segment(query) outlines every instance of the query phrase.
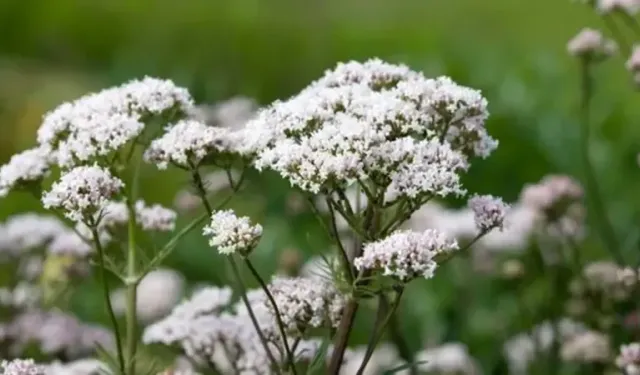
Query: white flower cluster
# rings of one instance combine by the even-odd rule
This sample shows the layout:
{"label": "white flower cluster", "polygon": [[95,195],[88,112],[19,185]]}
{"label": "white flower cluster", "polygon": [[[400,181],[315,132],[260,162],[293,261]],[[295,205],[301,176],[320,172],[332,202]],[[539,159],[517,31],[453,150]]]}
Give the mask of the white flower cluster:
{"label": "white flower cluster", "polygon": [[371,271],[382,271],[383,275],[391,276],[405,282],[418,277],[431,278],[437,266],[435,258],[439,255],[449,253],[458,249],[457,242],[448,238],[444,234],[432,229],[428,229],[422,232],[405,231],[400,230],[379,241],[365,244],[362,256],[354,259],[354,266],[360,271],[364,270]]}
{"label": "white flower cluster", "polygon": [[66,255],[70,255],[83,258],[89,255],[93,249],[88,240],[82,237],[72,230],[67,230],[57,235],[47,246],[47,251],[49,254]]}
{"label": "white flower cluster", "polygon": [[10,361],[2,360],[0,363],[0,374],[5,375],[46,375],[43,367],[37,364],[31,359],[15,359]]}
{"label": "white flower cluster", "polygon": [[[175,307],[171,314],[162,320],[148,327],[143,334],[143,343],[160,343],[166,345],[179,345],[188,357],[197,362],[213,363],[216,367],[224,372],[236,369],[244,374],[270,374],[268,358],[260,342],[259,337],[244,308],[237,306],[231,306],[231,311],[227,312],[231,298],[231,292],[229,288],[206,287],[195,293],[192,298]],[[261,298],[253,309],[267,336],[273,337],[271,321],[266,315],[267,311]],[[250,291],[250,298],[254,303],[258,294]],[[264,327],[262,322],[268,322]]]}
{"label": "white flower cluster", "polygon": [[608,14],[614,12],[621,12],[626,13],[629,15],[633,15],[637,13],[640,9],[640,1],[636,0],[596,0],[596,8],[600,14]]}
{"label": "white flower cluster", "polygon": [[11,216],[4,224],[0,224],[0,252],[5,256],[19,256],[33,250],[43,248],[58,236],[64,233],[68,230],[58,219],[52,216],[28,213]]}
{"label": "white flower cluster", "polygon": [[209,246],[216,247],[221,254],[231,254],[238,252],[244,255],[249,252],[256,246],[262,235],[262,227],[258,224],[252,226],[249,217],[237,217],[233,210],[217,211],[212,215],[210,224],[204,227],[203,232],[204,235],[210,237]]}
{"label": "white flower cluster", "polygon": [[147,206],[144,201],[140,200],[135,203],[135,208],[138,225],[144,230],[149,231],[158,231],[169,232],[175,230],[175,223],[177,216],[176,212],[170,209],[164,207],[158,204]]}
{"label": "white flower cluster", "polygon": [[[509,374],[518,375],[526,375],[530,373],[528,367],[537,359],[536,356],[547,352],[551,349],[555,340],[562,344],[585,332],[586,328],[581,324],[566,318],[563,318],[555,322],[546,321],[538,325],[530,332],[522,333],[506,341],[503,347],[503,351],[508,363],[509,369]],[[555,335],[556,331],[558,334],[557,338]],[[557,329],[553,329],[555,324]]]}
{"label": "white flower cluster", "polygon": [[[148,324],[166,316],[179,301],[182,297],[185,285],[185,281],[183,276],[177,272],[170,269],[158,269],[148,273],[140,282],[137,287],[137,301],[136,305],[137,317],[143,323]],[[126,291],[122,288],[111,293],[111,300],[115,313],[121,315],[125,314],[126,304]]]}
{"label": "white flower cluster", "polygon": [[573,38],[568,42],[567,47],[568,52],[572,55],[585,58],[590,58],[599,60],[610,56],[617,52],[617,46],[615,42],[604,37],[600,31],[588,28],[584,28]]}
{"label": "white flower cluster", "polygon": [[[136,213],[136,222],[139,227],[146,231],[169,232],[175,230],[175,223],[177,216],[176,212],[157,204],[149,205],[143,200],[139,200],[134,204],[134,209]],[[126,227],[129,219],[129,211],[125,202],[121,201],[109,201],[99,213],[95,215],[93,219],[98,225],[97,229],[102,243],[110,242],[114,236],[118,234],[118,230]],[[78,223],[76,229],[85,240],[92,241],[92,230],[83,223]]]}
{"label": "white flower cluster", "polygon": [[98,345],[110,351],[114,346],[114,339],[111,331],[99,326],[83,323],[73,316],[57,311],[45,311],[31,310],[19,315],[4,327],[4,342],[9,344],[10,353],[22,353],[25,348],[35,345],[43,354],[64,356],[68,358],[76,358],[94,353]]}
{"label": "white flower cluster", "polygon": [[572,362],[587,363],[606,363],[610,360],[611,354],[611,346],[609,337],[605,334],[593,331],[589,331],[576,335],[569,340],[564,342],[560,350],[560,355],[563,360]]}
{"label": "white flower cluster", "polygon": [[191,169],[198,166],[204,158],[214,153],[219,154],[240,152],[243,139],[242,131],[210,126],[194,120],[183,120],[167,128],[163,136],[154,140],[143,156],[147,162],[154,164],[160,169],[166,169],[169,164],[185,169]]}
{"label": "white flower cluster", "polygon": [[144,129],[144,122],[148,116],[180,115],[186,113],[193,105],[193,101],[186,89],[178,87],[171,81],[147,77],[141,80],[133,80],[122,85],[84,96],[72,102],[63,104],[45,116],[43,123],[38,131],[38,141],[40,145],[53,152],[57,163],[64,167],[71,167],[93,161],[97,158],[107,156],[138,137]]}
{"label": "white flower cluster", "polygon": [[42,293],[39,287],[27,282],[19,282],[14,288],[0,287],[0,306],[10,307],[17,309],[22,309],[35,307],[39,303],[41,302],[41,295]]}
{"label": "white flower cluster", "polygon": [[481,375],[481,369],[478,363],[470,354],[467,347],[463,344],[459,343],[447,343],[436,347],[426,349],[418,353],[415,357],[415,361],[420,364],[418,367],[420,371],[428,373],[435,373],[469,375]]}
{"label": "white flower cluster", "polygon": [[[574,283],[581,283],[583,288],[590,294],[598,293],[604,297],[618,301],[627,299],[631,296],[638,278],[637,273],[632,269],[623,268],[614,262],[602,260],[589,263],[584,267],[582,277],[577,279]],[[578,298],[585,290],[578,288],[572,291]]]}
{"label": "white flower cluster", "polygon": [[245,146],[256,155],[255,166],[259,169],[273,169],[302,189],[316,193],[336,185],[348,184],[358,178],[363,180],[372,179],[384,186],[390,186],[385,196],[388,202],[403,196],[414,198],[427,194],[443,196],[464,193],[457,174],[467,169],[469,156],[488,156],[498,143],[486,133],[484,122],[487,117],[486,101],[479,92],[456,84],[448,78],[429,79],[403,65],[393,65],[374,58],[363,63],[356,62],[342,63],[289,100],[276,102],[258,113],[257,117],[247,124]]}
{"label": "white flower cluster", "polygon": [[[293,336],[300,336],[312,328],[331,327],[336,328],[340,321],[345,302],[345,298],[335,287],[332,283],[321,279],[297,277],[293,278],[285,277],[275,277],[268,287],[273,296],[280,313],[282,321],[288,333]],[[271,304],[266,304],[271,309]]]}
{"label": "white flower cluster", "polygon": [[506,215],[509,207],[502,199],[487,195],[481,196],[475,195],[468,201],[468,205],[474,214],[474,220],[478,229],[482,232],[487,232],[495,228],[503,229]]}
{"label": "white flower cluster", "polygon": [[519,198],[521,203],[539,213],[543,228],[549,235],[556,236],[563,236],[580,237],[583,235],[585,215],[585,207],[583,202],[584,192],[582,186],[571,177],[563,175],[548,175],[536,184],[531,184],[524,187]]}
{"label": "white flower cluster", "polygon": [[207,287],[198,291],[188,300],[176,306],[168,316],[162,320],[146,328],[142,338],[145,343],[161,343],[167,345],[179,344],[188,345],[189,336],[192,330],[192,324],[194,327],[201,316],[214,315],[218,313],[228,305],[231,299],[232,293],[230,288]]}
{"label": "white flower cluster", "polygon": [[90,220],[101,212],[107,205],[123,188],[124,184],[119,178],[113,176],[111,172],[96,165],[91,166],[81,166],[73,168],[61,176],[59,181],[53,184],[50,191],[43,193],[42,202],[46,209],[63,209],[66,217],[75,222]]}
{"label": "white flower cluster", "polygon": [[620,352],[615,361],[617,367],[622,370],[624,374],[629,375],[640,375],[640,343],[634,342],[629,344],[623,345],[620,348]]}
{"label": "white flower cluster", "polygon": [[49,162],[45,151],[41,148],[33,148],[12,156],[8,163],[0,167],[0,197],[4,197],[12,190],[23,187],[28,188],[30,183],[38,183],[49,174]]}

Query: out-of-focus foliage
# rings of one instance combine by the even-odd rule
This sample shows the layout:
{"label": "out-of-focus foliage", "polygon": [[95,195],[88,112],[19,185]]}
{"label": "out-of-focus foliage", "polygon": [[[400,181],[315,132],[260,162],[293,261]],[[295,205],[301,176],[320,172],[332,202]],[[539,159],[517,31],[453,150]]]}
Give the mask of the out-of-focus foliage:
{"label": "out-of-focus foliage", "polygon": [[[2,0],[0,6],[0,160],[4,162],[16,151],[31,146],[42,114],[62,102],[98,88],[148,74],[171,79],[189,88],[199,102],[212,103],[238,94],[253,97],[263,104],[291,95],[339,61],[377,56],[395,62],[402,62],[429,75],[446,74],[465,85],[482,89],[492,114],[488,122],[489,132],[501,142],[498,151],[489,159],[475,164],[466,180],[469,190],[490,193],[515,201],[524,183],[538,181],[543,175],[559,171],[582,177],[576,139],[578,135],[577,109],[578,75],[575,63],[565,52],[566,41],[584,25],[602,26],[601,21],[586,8],[565,0],[398,0],[337,0],[315,1],[283,0],[135,0],[131,1],[43,0]],[[400,313],[409,343],[415,350],[429,341],[459,340],[466,343],[487,369],[500,369],[501,340],[538,322],[536,312],[525,318],[518,309],[513,295],[526,295],[533,306],[554,291],[531,262],[524,265],[532,278],[520,286],[498,278],[472,281],[465,262],[458,262],[431,281],[416,283],[408,292]],[[637,226],[640,180],[636,156],[640,150],[639,107],[623,65],[625,57],[617,57],[598,68],[594,118],[596,145],[593,150],[597,172],[617,232],[622,236]],[[288,209],[292,190],[274,175],[252,176],[253,183],[231,206],[264,224],[265,236],[254,255],[263,272],[273,273],[282,250],[299,249],[306,260],[326,248],[328,242],[310,213],[297,214]],[[226,271],[218,265],[221,261],[197,233],[184,240],[168,264],[182,271],[190,281],[218,282]],[[142,186],[149,201],[171,202],[173,195],[186,181],[177,173],[159,173],[145,169]],[[96,283],[84,285],[74,304],[81,317],[106,321]],[[16,194],[0,202],[0,217],[39,206],[31,198]],[[363,341],[374,317],[361,313],[356,341]],[[602,253],[600,243],[591,241],[586,258]],[[638,259],[636,246],[630,248],[627,259]]]}

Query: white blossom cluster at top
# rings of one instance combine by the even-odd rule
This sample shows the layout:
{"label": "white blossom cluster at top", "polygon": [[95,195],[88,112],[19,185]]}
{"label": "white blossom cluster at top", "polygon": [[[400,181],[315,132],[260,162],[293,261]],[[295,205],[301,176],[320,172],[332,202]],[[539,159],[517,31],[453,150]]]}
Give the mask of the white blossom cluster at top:
{"label": "white blossom cluster at top", "polygon": [[358,179],[366,180],[370,179],[387,188],[385,198],[388,203],[402,196],[413,198],[426,194],[443,196],[464,193],[458,174],[467,168],[470,156],[487,157],[497,146],[497,142],[486,133],[484,122],[488,115],[486,101],[478,91],[458,85],[446,77],[429,79],[403,65],[394,65],[373,58],[363,63],[355,62],[342,63],[290,99],[276,102],[262,111],[247,124],[246,147],[256,155],[255,166],[259,169],[271,169],[277,171],[292,183],[307,191],[316,192],[332,186],[347,184]]}

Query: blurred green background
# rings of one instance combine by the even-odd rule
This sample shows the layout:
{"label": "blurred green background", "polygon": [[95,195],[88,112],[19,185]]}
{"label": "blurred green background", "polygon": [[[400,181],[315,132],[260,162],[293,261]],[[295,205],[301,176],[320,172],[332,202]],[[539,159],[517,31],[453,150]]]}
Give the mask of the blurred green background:
{"label": "blurred green background", "polygon": [[[581,177],[577,140],[579,125],[576,118],[578,77],[576,63],[565,52],[566,41],[584,26],[602,27],[602,21],[586,7],[567,0],[155,0],[104,1],[86,0],[0,0],[0,161],[4,162],[15,152],[33,145],[42,114],[63,102],[93,90],[145,75],[169,78],[189,88],[199,103],[214,103],[239,94],[252,97],[262,104],[288,97],[340,61],[376,57],[407,64],[430,75],[448,74],[460,83],[484,90],[492,115],[487,125],[501,145],[488,160],[476,162],[466,180],[469,190],[504,196],[509,202],[516,199],[523,184],[536,181],[548,173],[562,172]],[[616,230],[621,238],[637,225],[634,219],[640,200],[637,155],[640,150],[639,106],[623,64],[627,56],[618,56],[598,68],[593,156]],[[443,280],[417,285],[415,294],[409,294],[402,312],[413,349],[425,344],[427,334],[445,340],[463,340],[488,368],[499,368],[497,339],[533,322],[523,322],[510,301],[494,298],[498,290],[509,286],[486,283],[474,288],[473,310],[452,314],[451,306],[458,306],[456,273],[452,271]],[[293,247],[304,252],[305,259],[328,247],[310,215],[293,216],[285,209],[289,186],[272,176],[254,176],[244,199],[234,201],[234,205],[264,224],[266,235],[256,256],[265,273],[274,271],[281,250]],[[215,255],[197,235],[185,240],[169,263],[194,281],[219,281],[223,278]],[[145,198],[169,204],[187,179],[176,172],[160,173],[150,169],[144,175]],[[87,319],[104,319],[98,294],[89,284],[76,310]],[[19,194],[0,202],[0,217],[39,207],[37,202]],[[506,321],[515,323],[496,334],[496,327]],[[597,254],[600,243],[594,237],[592,246]],[[366,315],[360,329],[368,330]]]}

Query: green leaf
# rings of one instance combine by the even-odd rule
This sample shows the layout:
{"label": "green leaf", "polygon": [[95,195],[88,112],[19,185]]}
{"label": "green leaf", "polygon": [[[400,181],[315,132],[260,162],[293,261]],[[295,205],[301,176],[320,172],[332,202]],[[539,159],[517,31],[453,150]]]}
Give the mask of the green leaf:
{"label": "green leaf", "polygon": [[325,373],[324,369],[327,352],[331,341],[330,337],[326,337],[323,341],[318,351],[310,364],[308,369],[307,374],[311,375],[316,374],[321,374]]}

